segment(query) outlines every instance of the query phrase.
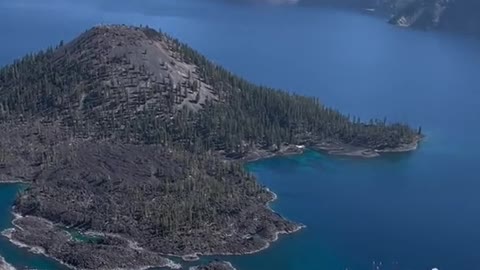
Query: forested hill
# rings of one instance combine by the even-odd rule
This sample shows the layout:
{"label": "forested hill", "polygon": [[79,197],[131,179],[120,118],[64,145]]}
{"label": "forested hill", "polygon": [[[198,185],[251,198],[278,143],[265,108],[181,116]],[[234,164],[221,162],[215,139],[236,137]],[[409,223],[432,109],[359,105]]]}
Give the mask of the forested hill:
{"label": "forested hill", "polygon": [[128,143],[145,144],[179,145],[193,151],[214,150],[240,155],[257,148],[277,148],[284,144],[319,144],[327,141],[375,150],[392,149],[415,140],[417,132],[402,124],[388,124],[382,120],[363,122],[358,119],[345,116],[334,110],[324,106],[315,98],[304,97],[252,84],[213,64],[191,48],[168,36],[151,29],[120,26],[104,26],[91,29],[73,41],[24,58],[0,70],[0,110],[3,121],[25,121],[38,120],[61,123],[74,137],[115,140]]}

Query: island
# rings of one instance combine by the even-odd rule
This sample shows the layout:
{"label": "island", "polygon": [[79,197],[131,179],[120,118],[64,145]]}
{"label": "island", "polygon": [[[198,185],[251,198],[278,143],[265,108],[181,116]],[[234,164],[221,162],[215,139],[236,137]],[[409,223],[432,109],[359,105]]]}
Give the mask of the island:
{"label": "island", "polygon": [[407,125],[379,120],[362,121],[357,117],[350,117],[324,105],[317,98],[301,96],[250,83],[215,64],[188,46],[162,32],[146,27],[109,25],[94,27],[71,41],[25,57],[0,69],[0,181],[20,181],[28,184],[19,194],[12,209],[16,216],[12,228],[3,232],[12,242],[54,258],[75,269],[96,269],[167,267],[180,268],[170,258],[177,257],[192,260],[204,255],[238,255],[254,253],[266,248],[282,234],[294,233],[304,226],[289,220],[270,209],[269,204],[277,196],[258,182],[243,166],[248,161],[279,155],[300,154],[306,149],[325,151],[331,154],[374,157],[386,152],[413,151],[423,136],[420,128],[413,129]]}

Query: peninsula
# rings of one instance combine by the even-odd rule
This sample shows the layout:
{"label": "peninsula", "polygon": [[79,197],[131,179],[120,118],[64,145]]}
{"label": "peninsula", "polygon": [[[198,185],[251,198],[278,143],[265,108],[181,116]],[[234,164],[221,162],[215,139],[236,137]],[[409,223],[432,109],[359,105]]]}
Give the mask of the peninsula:
{"label": "peninsula", "polygon": [[23,58],[0,70],[0,181],[20,181],[28,183],[28,188],[19,194],[13,209],[17,215],[13,228],[2,233],[16,243],[31,247],[74,268],[85,269],[144,268],[155,266],[180,267],[164,256],[177,256],[190,259],[203,255],[249,254],[265,249],[283,233],[293,233],[303,226],[288,220],[271,210],[267,204],[277,196],[256,181],[242,166],[245,161],[276,155],[299,153],[305,148],[321,149],[332,153],[371,157],[386,152],[409,151],[414,150],[422,136],[420,131],[403,124],[374,120],[366,122],[346,116],[321,104],[317,98],[305,97],[253,84],[212,63],[190,47],[163,33],[150,28],[115,25],[94,27],[72,41]]}

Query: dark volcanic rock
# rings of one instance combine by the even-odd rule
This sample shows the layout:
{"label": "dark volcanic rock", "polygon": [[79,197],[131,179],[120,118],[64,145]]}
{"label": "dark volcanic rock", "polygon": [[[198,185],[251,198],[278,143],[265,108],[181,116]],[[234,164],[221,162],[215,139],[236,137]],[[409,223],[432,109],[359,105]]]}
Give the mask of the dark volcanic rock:
{"label": "dark volcanic rock", "polygon": [[111,269],[118,268],[127,269],[154,266],[160,267],[170,265],[170,261],[155,253],[139,249],[133,249],[126,241],[122,241],[110,236],[103,236],[101,241],[96,244],[84,243],[73,241],[67,232],[55,226],[50,222],[40,218],[34,217],[22,217],[14,221],[15,228],[8,232],[8,236],[13,240],[32,247],[38,251],[53,257],[71,266],[82,269]]}
{"label": "dark volcanic rock", "polygon": [[241,171],[232,164],[220,162],[209,156],[196,156],[194,160],[188,152],[178,152],[156,146],[117,145],[104,143],[100,144],[84,142],[64,146],[65,158],[37,176],[36,183],[19,196],[16,203],[16,210],[25,215],[39,216],[55,222],[80,229],[118,234],[137,242],[143,247],[159,253],[183,255],[197,252],[205,254],[248,253],[265,247],[268,242],[275,240],[277,232],[291,232],[297,229],[297,225],[286,220],[266,207],[266,203],[272,198],[270,193],[255,183],[254,179]]}

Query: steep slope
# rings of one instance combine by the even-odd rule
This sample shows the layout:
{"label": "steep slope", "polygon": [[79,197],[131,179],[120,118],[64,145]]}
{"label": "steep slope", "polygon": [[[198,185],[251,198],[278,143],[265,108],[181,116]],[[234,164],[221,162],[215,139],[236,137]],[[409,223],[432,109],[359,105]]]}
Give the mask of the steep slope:
{"label": "steep slope", "polygon": [[0,72],[0,94],[3,101],[0,109],[6,118],[8,114],[30,116],[39,116],[62,120],[67,125],[72,125],[76,121],[92,122],[97,121],[96,125],[108,125],[106,117],[122,122],[134,118],[146,110],[163,119],[168,119],[177,111],[185,107],[196,111],[209,99],[217,99],[210,86],[201,81],[195,67],[182,61],[173,49],[174,43],[166,39],[150,39],[143,30],[124,27],[110,27],[106,26],[92,29],[66,45],[61,45],[54,49],[50,49],[45,52],[29,56]]}
{"label": "steep slope", "polygon": [[167,36],[147,28],[133,28],[122,26],[95,27],[69,44],[24,59],[0,71],[0,93],[2,112],[4,120],[31,119],[59,122],[77,137],[111,139],[139,143],[180,143],[192,150],[202,151],[206,149],[217,150],[243,155],[257,148],[278,148],[283,144],[319,144],[327,141],[374,150],[393,149],[416,140],[416,133],[407,126],[398,124],[388,125],[383,121],[373,121],[364,124],[357,119],[350,119],[331,109],[321,105],[317,99],[298,96],[252,84],[213,64],[190,48]]}

